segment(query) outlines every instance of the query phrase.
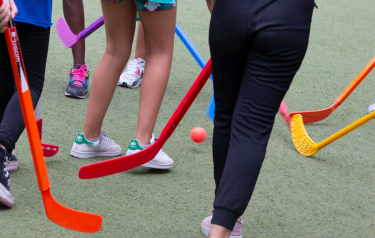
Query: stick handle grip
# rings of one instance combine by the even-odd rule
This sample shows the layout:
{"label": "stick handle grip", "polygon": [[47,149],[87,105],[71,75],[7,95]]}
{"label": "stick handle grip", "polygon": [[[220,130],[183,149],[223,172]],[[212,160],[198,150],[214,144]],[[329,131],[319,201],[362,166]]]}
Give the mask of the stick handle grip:
{"label": "stick handle grip", "polygon": [[375,111],[374,111],[370,113],[351,124],[339,131],[327,138],[321,142],[317,144],[317,146],[318,150],[319,150],[333,142],[345,135],[361,126],[371,120],[375,118]]}
{"label": "stick handle grip", "polygon": [[338,100],[339,104],[342,104],[345,100],[352,92],[362,81],[371,71],[374,68],[375,64],[375,56],[366,66],[357,76],[351,83],[336,100],[337,102]]}
{"label": "stick handle grip", "polygon": [[78,40],[82,40],[84,39],[95,31],[103,25],[104,25],[104,21],[103,16],[102,16],[78,34]]}

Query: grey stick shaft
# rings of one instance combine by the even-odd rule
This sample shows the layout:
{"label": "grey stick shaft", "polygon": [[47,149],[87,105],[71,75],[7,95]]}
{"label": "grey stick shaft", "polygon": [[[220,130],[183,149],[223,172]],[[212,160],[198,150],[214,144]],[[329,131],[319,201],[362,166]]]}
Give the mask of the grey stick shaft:
{"label": "grey stick shaft", "polygon": [[37,121],[40,117],[41,119],[41,96],[40,98],[34,112],[35,112],[35,115]]}

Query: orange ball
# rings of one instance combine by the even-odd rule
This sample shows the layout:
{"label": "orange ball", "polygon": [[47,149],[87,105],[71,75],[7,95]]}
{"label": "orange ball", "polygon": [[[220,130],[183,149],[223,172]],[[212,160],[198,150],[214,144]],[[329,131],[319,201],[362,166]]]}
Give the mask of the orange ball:
{"label": "orange ball", "polygon": [[207,134],[206,130],[200,127],[197,127],[193,128],[190,132],[190,136],[193,141],[197,143],[201,143],[202,142],[206,139],[207,135]]}

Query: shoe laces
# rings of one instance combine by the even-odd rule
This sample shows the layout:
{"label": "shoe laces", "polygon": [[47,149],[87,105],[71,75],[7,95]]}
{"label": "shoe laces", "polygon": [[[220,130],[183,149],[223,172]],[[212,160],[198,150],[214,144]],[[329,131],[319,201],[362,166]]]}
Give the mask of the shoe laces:
{"label": "shoe laces", "polygon": [[126,69],[125,73],[129,75],[135,75],[138,69],[139,71],[140,67],[138,66],[140,66],[139,61],[135,59],[135,60],[132,61],[128,63],[128,65]]}
{"label": "shoe laces", "polygon": [[114,144],[114,141],[111,139],[107,137],[106,136],[106,132],[104,131],[102,131],[99,139],[101,144],[102,141],[104,141],[108,143]]}
{"label": "shoe laces", "polygon": [[[164,158],[166,158],[164,157],[171,158],[161,149],[160,149],[157,154],[158,155],[159,155]],[[152,139],[151,137],[150,145],[151,145],[157,141],[158,137],[154,137],[153,133],[152,135]]]}
{"label": "shoe laces", "polygon": [[16,161],[17,159],[16,155],[15,154],[13,150],[11,153],[7,153],[6,151],[6,157],[8,161]]}
{"label": "shoe laces", "polygon": [[72,70],[74,71],[72,72],[66,73],[69,74],[73,74],[73,83],[74,85],[83,86],[84,82],[85,83],[87,71],[87,65],[83,64],[85,65],[81,65],[79,69],[78,67]]}
{"label": "shoe laces", "polygon": [[109,143],[113,143],[115,142],[111,139],[107,137],[103,137],[101,141],[104,141]]}
{"label": "shoe laces", "polygon": [[4,176],[7,181],[7,184],[9,188],[10,179],[10,176],[8,170],[6,168],[6,159],[8,157],[5,157],[5,159],[3,161],[4,175]]}

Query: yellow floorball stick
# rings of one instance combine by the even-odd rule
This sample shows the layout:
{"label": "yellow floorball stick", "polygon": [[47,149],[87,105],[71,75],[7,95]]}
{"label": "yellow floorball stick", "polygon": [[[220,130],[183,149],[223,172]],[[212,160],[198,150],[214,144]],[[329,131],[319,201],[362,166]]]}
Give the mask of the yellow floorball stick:
{"label": "yellow floorball stick", "polygon": [[303,121],[303,117],[299,114],[294,115],[291,120],[291,132],[293,141],[296,148],[300,153],[306,156],[311,156],[317,153],[321,149],[338,139],[371,120],[375,118],[375,111],[374,111],[351,124],[339,131],[324,140],[319,143],[315,143],[308,135],[305,129]]}

